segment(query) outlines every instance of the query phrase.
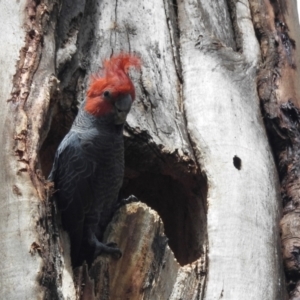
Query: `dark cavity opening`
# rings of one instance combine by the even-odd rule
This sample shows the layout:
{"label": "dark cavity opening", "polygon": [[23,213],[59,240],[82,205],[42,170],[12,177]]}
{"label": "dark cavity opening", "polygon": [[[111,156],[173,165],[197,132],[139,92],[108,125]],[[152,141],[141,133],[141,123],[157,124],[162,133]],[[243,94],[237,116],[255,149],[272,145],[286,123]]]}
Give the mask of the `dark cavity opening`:
{"label": "dark cavity opening", "polygon": [[54,114],[49,132],[39,152],[41,167],[43,173],[46,179],[47,178],[51,170],[55,154],[56,151],[60,143],[64,137],[70,129],[78,110],[76,106],[71,104],[68,106],[62,106],[58,103],[56,113]]}
{"label": "dark cavity opening", "polygon": [[235,155],[233,158],[233,164],[236,169],[241,170],[242,165],[242,161],[239,157]]}
{"label": "dark cavity opening", "polygon": [[72,79],[69,83],[69,85],[64,88],[61,88],[61,91],[55,95],[55,99],[52,100],[54,104],[51,109],[54,110],[50,113],[51,121],[51,125],[48,133],[43,143],[39,152],[41,168],[45,177],[47,178],[51,170],[56,150],[66,134],[68,133],[76,116],[78,112],[78,95],[82,95],[82,90],[77,88],[80,86],[82,88],[80,84],[86,74],[78,69],[73,75]]}
{"label": "dark cavity opening", "polygon": [[136,134],[130,131],[130,128],[125,128],[125,171],[124,182],[121,192],[122,196],[126,197],[133,194],[140,200],[158,212],[163,221],[169,245],[174,253],[176,258],[181,265],[184,265],[192,262],[199,258],[203,252],[203,247],[206,243],[207,227],[206,228],[207,221],[206,217],[207,209],[206,205],[207,193],[207,181],[197,168],[195,162],[183,160],[177,153],[165,153],[156,145],[151,141],[149,136],[144,132]]}

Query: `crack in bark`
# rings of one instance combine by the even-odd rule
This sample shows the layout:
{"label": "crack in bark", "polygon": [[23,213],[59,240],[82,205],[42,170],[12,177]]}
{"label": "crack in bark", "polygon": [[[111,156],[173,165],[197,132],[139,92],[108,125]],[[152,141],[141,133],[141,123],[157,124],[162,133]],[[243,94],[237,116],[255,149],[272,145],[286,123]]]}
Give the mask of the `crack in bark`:
{"label": "crack in bark", "polygon": [[[115,31],[114,29],[115,37],[115,42],[116,44],[117,36],[118,20],[117,12],[118,6],[118,0],[116,0],[115,9],[115,29],[114,27]],[[113,55],[114,53],[114,48],[111,44],[112,54]]]}
{"label": "crack in bark", "polygon": [[[177,0],[172,0],[170,5],[169,0],[163,0],[164,7],[166,19],[167,24],[170,38],[170,41],[172,49],[173,59],[175,66],[177,76],[180,83],[181,85],[183,80],[182,77],[182,69],[180,59],[180,42],[179,44],[180,36],[180,32],[178,24],[178,23]],[[182,108],[182,104],[178,107]],[[173,5],[173,8],[169,7]]]}
{"label": "crack in bark", "polygon": [[25,39],[25,45],[20,51],[20,59],[17,67],[17,71],[14,76],[13,81],[12,98],[7,101],[19,102],[23,108],[29,95],[34,74],[38,67],[39,62],[41,54],[38,50],[41,46],[43,33],[41,27],[41,18],[46,10],[43,2],[37,6],[35,1],[27,1],[27,18],[25,26],[27,33]]}
{"label": "crack in bark", "polygon": [[[196,153],[197,149],[195,147],[195,143],[194,143],[189,131],[187,131],[187,134],[191,148],[193,152],[193,158],[195,162],[197,167],[197,171],[199,175],[203,176],[205,181],[206,181],[206,195],[202,195],[202,199],[208,200],[207,199],[208,189],[209,189],[205,172],[202,171],[200,164],[197,159]],[[205,241],[206,246],[202,256],[204,261],[204,268],[207,272],[209,269],[209,261],[208,256],[209,250],[209,246],[207,234],[207,230],[206,228]],[[201,299],[199,296],[199,300],[205,299],[205,291],[207,280],[208,273],[206,272],[203,276],[204,279],[202,288],[200,291],[200,281],[199,284],[199,292],[201,296]],[[188,128],[187,124],[188,125],[185,108],[183,111],[183,116],[185,124],[185,127]],[[205,213],[207,216],[207,203],[208,202],[204,203],[205,209]]]}
{"label": "crack in bark", "polygon": [[[148,101],[144,102],[143,99],[143,97],[140,98],[140,100],[147,112],[148,108],[150,111],[152,122],[153,127],[148,121],[148,118],[146,118],[146,121],[149,126],[153,128],[156,135],[157,136],[159,136],[158,133],[159,130],[154,119],[154,114],[153,109],[157,107],[158,106],[154,105],[152,100],[151,99],[150,95],[151,95],[148,91],[146,86],[143,81],[141,76],[139,81],[140,83],[141,90],[143,95],[145,95],[145,96]],[[148,106],[147,104],[149,103],[150,105]]]}
{"label": "crack in bark", "polygon": [[230,16],[232,28],[232,31],[234,35],[234,40],[236,48],[237,49],[233,49],[238,52],[242,52],[243,48],[242,34],[239,28],[237,20],[236,5],[236,4],[238,0],[226,0],[229,14]]}

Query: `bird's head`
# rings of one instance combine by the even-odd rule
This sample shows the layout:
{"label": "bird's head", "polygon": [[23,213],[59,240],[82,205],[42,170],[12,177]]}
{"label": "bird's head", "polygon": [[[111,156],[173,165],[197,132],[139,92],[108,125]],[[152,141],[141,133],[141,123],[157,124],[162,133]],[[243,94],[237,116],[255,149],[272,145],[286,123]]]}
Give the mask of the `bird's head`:
{"label": "bird's head", "polygon": [[114,114],[115,124],[123,124],[125,121],[128,113],[135,98],[135,89],[133,84],[128,75],[129,68],[131,67],[140,68],[141,64],[139,58],[129,54],[121,53],[121,54],[114,56],[109,59],[104,61],[104,68],[101,74],[92,76],[90,85],[87,92],[87,100],[84,109],[89,113],[97,117],[104,116],[110,114]]}

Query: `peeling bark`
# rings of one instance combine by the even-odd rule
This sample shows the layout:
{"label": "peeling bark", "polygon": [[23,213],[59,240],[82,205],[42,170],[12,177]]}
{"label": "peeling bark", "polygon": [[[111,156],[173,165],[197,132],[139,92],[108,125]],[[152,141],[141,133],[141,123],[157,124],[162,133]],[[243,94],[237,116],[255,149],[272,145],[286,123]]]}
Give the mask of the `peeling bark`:
{"label": "peeling bark", "polygon": [[255,20],[254,24],[258,38],[261,44],[263,65],[260,70],[258,80],[258,90],[265,118],[265,122],[271,143],[274,151],[281,183],[281,194],[283,203],[284,215],[281,221],[281,234],[284,263],[290,299],[299,299],[300,295],[298,288],[299,282],[299,264],[298,260],[299,244],[298,212],[299,196],[298,190],[299,182],[298,170],[299,166],[299,110],[300,75],[299,70],[299,50],[297,46],[300,41],[299,36],[300,30],[298,21],[295,17],[296,1],[273,1],[260,4],[255,1],[251,1],[252,11]]}

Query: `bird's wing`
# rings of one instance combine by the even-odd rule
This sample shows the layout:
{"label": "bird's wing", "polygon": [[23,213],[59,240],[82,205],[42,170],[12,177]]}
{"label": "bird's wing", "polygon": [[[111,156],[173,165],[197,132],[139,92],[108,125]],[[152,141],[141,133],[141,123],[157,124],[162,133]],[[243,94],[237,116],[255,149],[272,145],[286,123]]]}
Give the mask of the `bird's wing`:
{"label": "bird's wing", "polygon": [[91,178],[95,169],[96,162],[90,159],[86,154],[86,143],[81,140],[77,132],[70,131],[61,143],[56,153],[52,170],[48,178],[50,180],[54,181],[56,190],[55,195],[57,205],[61,213],[61,218],[63,227],[69,234],[71,245],[71,255],[73,264],[76,264],[79,258],[80,251],[82,244],[84,221],[86,213],[89,211],[93,201],[95,201],[94,193],[91,187]]}
{"label": "bird's wing", "polygon": [[90,178],[93,173],[95,166],[95,162],[89,159],[86,155],[81,141],[76,132],[70,131],[61,143],[56,153],[52,170],[48,178],[50,180],[54,181],[57,195],[57,205],[60,210],[66,210],[70,204],[77,199],[80,202],[75,204],[82,207],[84,211],[87,211],[93,198],[92,191],[90,185]]}

